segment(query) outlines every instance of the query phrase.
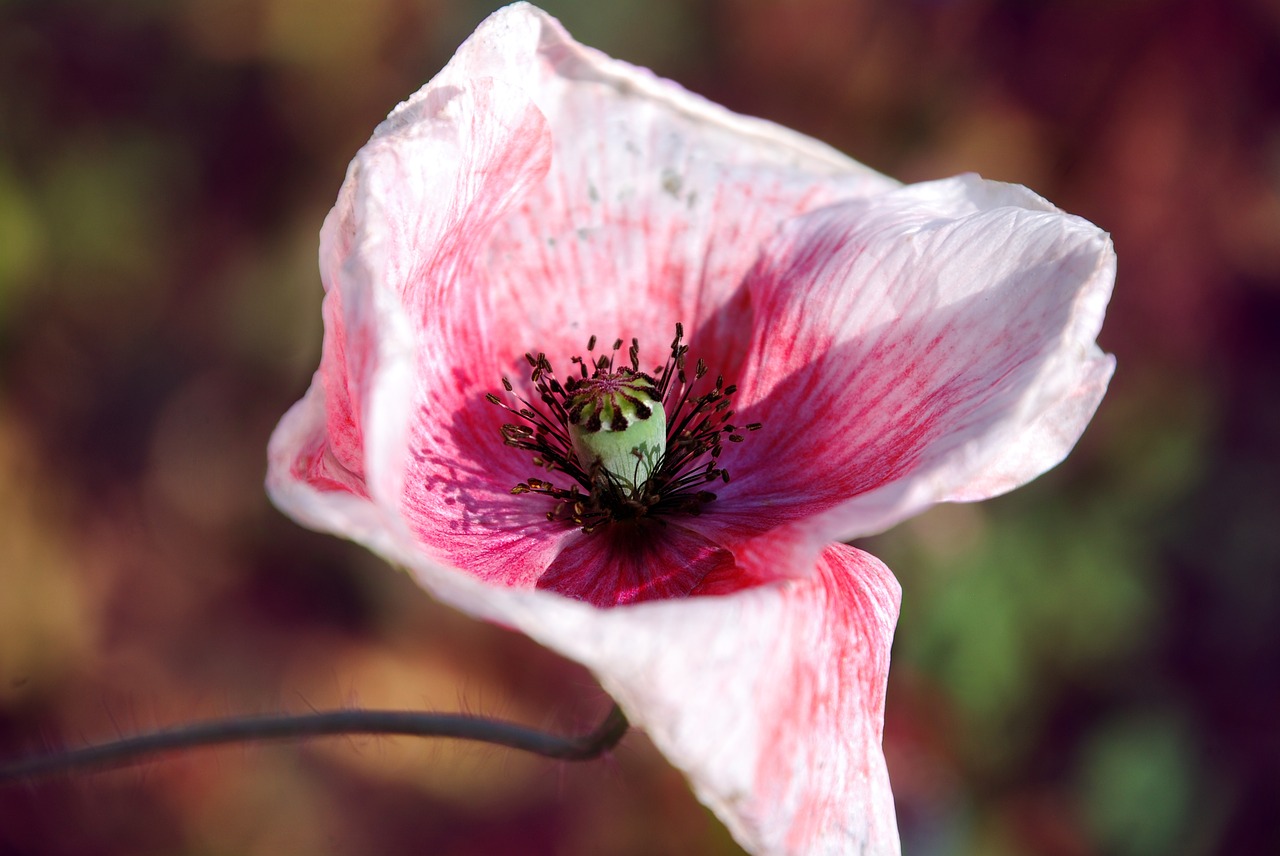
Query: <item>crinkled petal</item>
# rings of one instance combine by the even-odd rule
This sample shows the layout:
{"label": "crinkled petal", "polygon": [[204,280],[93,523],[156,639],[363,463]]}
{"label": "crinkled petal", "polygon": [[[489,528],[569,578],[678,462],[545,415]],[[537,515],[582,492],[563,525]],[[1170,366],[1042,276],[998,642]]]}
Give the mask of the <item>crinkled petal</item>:
{"label": "crinkled petal", "polygon": [[[898,185],[822,145],[763,121],[739,117],[646,72],[574,43],[553,19],[525,4],[491,16],[434,80],[392,114],[360,156],[342,198],[351,198],[352,217],[336,214],[327,246],[350,253],[339,273],[344,293],[373,290],[378,327],[409,328],[395,349],[413,353],[412,383],[387,396],[389,406],[408,414],[407,430],[383,444],[396,458],[381,465],[419,539],[436,557],[498,583],[526,586],[539,577],[571,530],[541,520],[545,507],[509,491],[538,472],[529,453],[503,445],[499,428],[513,418],[485,399],[507,377],[531,399],[524,353],[546,351],[564,373],[593,333],[604,341],[639,336],[646,368],[664,362],[677,321],[693,334],[694,352],[728,372],[742,359],[751,326],[751,307],[738,287],[762,245],[788,218],[831,202],[886,192]],[[341,223],[359,223],[360,237],[344,242]],[[543,537],[525,537],[536,523]]]}
{"label": "crinkled petal", "polygon": [[[742,845],[757,856],[813,856],[855,854],[890,856],[899,852],[894,806],[881,746],[885,688],[901,590],[889,570],[873,556],[839,543],[822,549],[812,573],[719,596],[654,601],[604,610],[541,590],[498,589],[429,561],[407,530],[390,520],[381,531],[354,535],[391,560],[405,566],[426,590],[463,611],[522,631],[552,649],[589,667],[636,727],[642,728],[667,758],[687,775],[697,796],[716,813]],[[771,578],[769,569],[746,568],[747,577]],[[346,498],[326,493],[325,503]]]}
{"label": "crinkled petal", "polygon": [[1060,461],[1080,436],[1102,397],[1114,362],[1094,344],[1114,278],[1114,254],[1106,234],[1085,221],[1062,213],[1026,189],[969,176],[905,188],[870,201],[838,204],[795,219],[772,243],[747,281],[755,311],[769,322],[757,326],[738,398],[742,421],[758,420],[764,426],[723,457],[735,480],[721,491],[712,525],[729,528],[811,519],[825,537],[843,540],[879,531],[934,502],[985,498],[1022,484]]}
{"label": "crinkled petal", "polygon": [[337,480],[334,474],[347,472],[333,460],[325,427],[329,412],[326,405],[324,385],[318,376],[305,396],[291,407],[272,434],[268,449],[267,490],[273,502],[282,510],[303,525],[372,545],[376,541],[386,542],[380,536],[386,527],[381,510],[368,499],[362,481],[353,481],[348,473]]}
{"label": "crinkled petal", "polygon": [[648,72],[576,43],[554,19],[524,3],[496,12],[457,53],[431,86],[487,76],[524,89],[546,118],[555,144],[551,174],[495,232],[481,276],[492,328],[502,332],[510,362],[527,350],[542,350],[559,363],[580,351],[588,337],[640,339],[647,363],[660,364],[677,320],[693,332],[705,327],[693,351],[717,362],[736,357],[750,323],[742,307],[726,306],[762,244],[786,218],[830,202],[882,193],[899,185],[824,145],[769,122],[738,116]]}
{"label": "crinkled petal", "polygon": [[[404,375],[414,367],[405,355],[417,355],[420,342],[413,313],[438,313],[438,307],[405,299],[423,294],[424,285],[467,253],[466,246],[520,189],[546,173],[550,152],[543,117],[518,92],[479,80],[468,89],[452,88],[435,92],[419,108],[432,111],[432,121],[408,127],[383,126],[353,162],[335,208],[326,220],[321,239],[321,268],[325,289],[325,340],[320,367],[308,396],[313,405],[298,409],[290,429],[274,440],[270,485],[297,479],[318,490],[343,490],[359,495],[369,495],[367,466],[371,449],[388,444],[402,446],[409,400],[400,394],[409,379],[386,383],[391,374]],[[375,376],[396,393],[376,404]],[[414,194],[401,193],[402,182],[415,188]]]}
{"label": "crinkled petal", "polygon": [[664,755],[687,773],[699,798],[714,809],[744,847],[756,854],[893,854],[899,851],[893,802],[881,747],[885,687],[900,591],[890,572],[871,556],[842,544],[824,549],[811,575],[725,596],[661,602],[579,615],[578,622],[553,614],[520,616],[515,624],[544,643],[588,665],[636,724],[644,728]]}

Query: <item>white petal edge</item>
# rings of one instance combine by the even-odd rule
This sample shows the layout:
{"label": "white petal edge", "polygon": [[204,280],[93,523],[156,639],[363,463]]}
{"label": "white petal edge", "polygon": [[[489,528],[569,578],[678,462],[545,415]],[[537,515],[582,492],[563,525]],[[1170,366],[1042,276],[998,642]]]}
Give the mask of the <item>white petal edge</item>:
{"label": "white petal edge", "polygon": [[761,161],[834,176],[857,176],[864,179],[867,195],[899,187],[900,183],[861,164],[822,142],[769,121],[737,114],[650,72],[575,42],[556,19],[530,3],[520,2],[501,8],[484,20],[429,85],[398,106],[375,133],[376,137],[422,120],[422,103],[431,88],[464,84],[477,78],[488,77],[523,89],[556,129],[556,103],[565,88],[583,85],[602,85],[615,90],[619,98],[645,98],[668,106],[672,111],[704,124],[708,131],[738,138],[743,145],[754,147]]}
{"label": "white petal edge", "polygon": [[[268,483],[274,502],[292,516],[312,527],[356,540],[410,573],[431,595],[469,615],[521,631],[547,647],[588,667],[629,718],[689,780],[697,797],[717,815],[743,847],[757,856],[894,856],[900,852],[892,794],[881,748],[885,680],[900,591],[890,572],[872,556],[838,544],[827,549],[856,554],[870,573],[860,582],[865,625],[849,634],[834,634],[822,605],[831,595],[823,572],[727,595],[648,603],[605,610],[541,591],[492,588],[459,571],[435,565],[422,554],[405,526],[369,502],[348,494],[315,491],[307,485],[274,480]],[[776,732],[778,710],[809,703],[817,709],[816,719]],[[768,753],[779,739],[788,741],[785,775],[769,775]],[[281,423],[282,443],[307,420],[303,401]],[[851,643],[859,657],[829,663],[821,655]],[[789,688],[808,685],[818,698],[796,698]],[[844,693],[841,705],[817,703]]]}
{"label": "white petal edge", "polygon": [[1115,358],[1102,352],[1095,343],[1115,281],[1116,257],[1109,236],[1084,219],[1068,215],[1025,187],[990,181],[971,174],[905,187],[894,196],[916,196],[923,205],[939,205],[945,213],[958,214],[1008,207],[1061,214],[1064,228],[1075,231],[1095,252],[1095,265],[1082,277],[1072,301],[1070,316],[1057,337],[1056,346],[1014,407],[951,449],[939,465],[924,468],[795,525],[828,539],[846,541],[882,532],[938,503],[976,501],[997,496],[1029,482],[1064,460],[1085,430],[1101,402],[1115,367]]}

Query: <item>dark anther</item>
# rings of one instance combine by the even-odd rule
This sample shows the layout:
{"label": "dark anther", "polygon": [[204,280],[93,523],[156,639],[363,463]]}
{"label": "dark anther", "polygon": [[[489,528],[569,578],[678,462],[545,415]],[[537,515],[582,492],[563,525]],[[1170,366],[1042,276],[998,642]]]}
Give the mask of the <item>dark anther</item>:
{"label": "dark anther", "polygon": [[[740,427],[729,423],[734,414],[729,398],[737,389],[718,375],[711,388],[695,396],[693,387],[709,373],[704,360],[696,360],[690,384],[683,325],[678,322],[665,364],[646,375],[639,370],[639,340],[631,338],[625,365],[617,365],[614,358],[625,342],[616,338],[610,356],[571,357],[580,375],[560,383],[545,353],[526,353],[536,406],[517,394],[515,404],[507,404],[498,396],[486,393],[486,398],[526,424],[506,424],[501,428],[505,444],[532,452],[535,466],[567,476],[569,483],[565,488],[535,477],[513,487],[513,494],[541,494],[555,501],[547,520],[570,523],[589,533],[609,523],[644,517],[699,513],[716,495],[700,486],[718,479],[728,484],[729,474],[719,463],[725,437],[732,444],[744,441],[739,431],[759,429],[759,422]],[[642,485],[625,485],[598,463],[584,464],[575,453],[569,430],[602,431],[602,415],[608,415],[610,430],[624,431],[630,423],[617,404],[625,399],[635,419],[648,420],[654,413],[645,398],[661,404],[667,415],[666,445]],[[592,335],[586,349],[590,355],[599,340]],[[604,388],[617,397],[607,408]],[[512,382],[503,377],[503,390],[514,393]]]}

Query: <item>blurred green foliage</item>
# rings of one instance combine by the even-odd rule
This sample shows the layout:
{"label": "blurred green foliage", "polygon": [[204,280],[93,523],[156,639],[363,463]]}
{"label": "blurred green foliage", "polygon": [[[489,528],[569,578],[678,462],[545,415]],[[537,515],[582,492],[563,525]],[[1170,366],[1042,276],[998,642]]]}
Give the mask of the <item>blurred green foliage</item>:
{"label": "blurred green foliage", "polygon": [[1082,754],[1081,790],[1085,797],[1085,814],[1105,852],[1126,856],[1156,856],[1169,853],[1208,853],[1204,846],[1211,841],[1221,818],[1221,800],[1212,780],[1205,777],[1194,751],[1196,737],[1169,712],[1159,710],[1115,718],[1102,725],[1091,737]]}

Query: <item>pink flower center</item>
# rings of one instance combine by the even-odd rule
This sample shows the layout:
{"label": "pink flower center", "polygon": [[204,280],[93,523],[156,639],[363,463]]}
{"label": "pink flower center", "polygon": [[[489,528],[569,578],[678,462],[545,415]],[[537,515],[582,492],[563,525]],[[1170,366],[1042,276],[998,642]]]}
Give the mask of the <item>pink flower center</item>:
{"label": "pink flower center", "polygon": [[[719,464],[723,439],[741,443],[743,431],[758,430],[759,422],[738,428],[729,421],[734,414],[730,398],[737,388],[717,375],[713,388],[695,397],[691,391],[709,372],[703,360],[696,361],[691,383],[686,371],[687,347],[683,343],[683,327],[678,322],[666,364],[649,373],[639,371],[639,342],[632,338],[627,365],[616,365],[623,340],[616,340],[609,356],[572,357],[580,375],[560,382],[545,354],[526,354],[532,386],[541,407],[514,393],[513,384],[504,376],[502,385],[520,404],[512,407],[493,393],[486,398],[520,420],[501,426],[505,444],[534,453],[533,463],[550,473],[565,473],[572,481],[565,487],[539,477],[515,485],[512,493],[543,495],[555,500],[547,519],[571,522],[589,533],[607,524],[658,515],[697,514],[717,496],[708,488],[714,481],[729,482],[729,472]],[[590,356],[598,339],[593,335],[586,346]],[[667,418],[663,423],[655,403]]]}

